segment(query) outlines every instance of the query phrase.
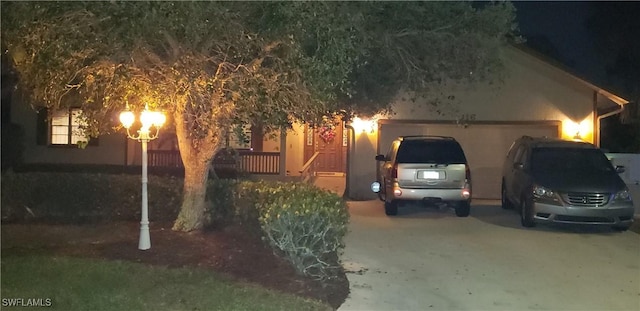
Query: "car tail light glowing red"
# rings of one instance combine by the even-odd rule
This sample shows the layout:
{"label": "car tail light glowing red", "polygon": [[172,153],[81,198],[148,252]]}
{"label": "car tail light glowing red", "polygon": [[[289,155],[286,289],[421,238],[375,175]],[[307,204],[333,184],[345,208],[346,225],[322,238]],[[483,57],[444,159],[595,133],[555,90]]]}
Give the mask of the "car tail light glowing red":
{"label": "car tail light glowing red", "polygon": [[391,177],[393,178],[397,178],[398,167],[397,164],[393,164],[395,165],[392,168]]}

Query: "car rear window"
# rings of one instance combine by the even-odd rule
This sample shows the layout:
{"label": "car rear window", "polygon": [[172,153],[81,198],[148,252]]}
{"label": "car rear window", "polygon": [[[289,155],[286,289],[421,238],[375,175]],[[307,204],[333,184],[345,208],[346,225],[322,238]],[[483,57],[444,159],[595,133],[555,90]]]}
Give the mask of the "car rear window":
{"label": "car rear window", "polygon": [[597,149],[571,148],[534,148],[531,157],[531,169],[538,171],[554,171],[558,172],[567,171],[591,171],[595,170],[602,171],[609,171],[613,170],[611,163],[601,151]]}
{"label": "car rear window", "polygon": [[457,142],[448,140],[438,141],[412,140],[406,140],[401,143],[398,151],[397,158],[397,163],[427,163],[450,164],[466,164],[466,159],[463,150]]}

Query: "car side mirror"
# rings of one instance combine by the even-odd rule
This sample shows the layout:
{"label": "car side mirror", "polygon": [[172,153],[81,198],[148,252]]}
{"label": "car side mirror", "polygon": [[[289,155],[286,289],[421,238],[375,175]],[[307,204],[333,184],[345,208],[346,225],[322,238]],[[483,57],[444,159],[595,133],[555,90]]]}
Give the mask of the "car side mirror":
{"label": "car side mirror", "polygon": [[615,171],[619,174],[624,173],[625,171],[625,167],[623,166],[615,166]]}
{"label": "car side mirror", "polygon": [[375,158],[378,161],[386,161],[386,159],[384,155],[378,154],[380,155],[376,155]]}
{"label": "car side mirror", "polygon": [[513,164],[513,168],[517,170],[522,170],[524,167],[523,163],[519,162],[517,162]]}

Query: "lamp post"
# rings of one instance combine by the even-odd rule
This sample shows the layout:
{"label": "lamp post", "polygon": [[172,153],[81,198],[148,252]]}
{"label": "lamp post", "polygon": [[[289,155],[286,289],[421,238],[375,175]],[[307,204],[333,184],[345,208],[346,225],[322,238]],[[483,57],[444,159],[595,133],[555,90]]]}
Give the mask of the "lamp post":
{"label": "lamp post", "polygon": [[[128,104],[126,110],[120,113],[120,121],[127,131],[127,137],[136,140],[142,143],[142,198],[139,246],[139,250],[146,250],[151,248],[148,214],[148,202],[147,185],[148,181],[147,172],[147,143],[151,140],[158,138],[159,130],[166,120],[165,115],[160,112],[150,111],[145,103],[145,109],[141,112],[140,117],[141,126],[136,135],[131,134],[130,129],[135,120],[135,116],[133,112],[129,110]],[[153,126],[154,131],[150,130]]]}

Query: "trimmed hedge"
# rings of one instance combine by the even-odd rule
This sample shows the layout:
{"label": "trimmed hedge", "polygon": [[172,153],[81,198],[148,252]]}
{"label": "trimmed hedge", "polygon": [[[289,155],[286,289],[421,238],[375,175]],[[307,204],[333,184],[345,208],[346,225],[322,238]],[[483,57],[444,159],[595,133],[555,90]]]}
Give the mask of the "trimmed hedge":
{"label": "trimmed hedge", "polygon": [[[80,173],[65,173],[31,172],[29,173],[8,173],[2,175],[0,200],[1,208],[1,218],[3,222],[28,221],[37,221],[51,223],[70,223],[77,224],[124,220],[139,220],[141,212],[141,176]],[[182,180],[177,178],[152,176],[148,182],[149,218],[155,221],[173,221],[177,216],[182,194]]]}

